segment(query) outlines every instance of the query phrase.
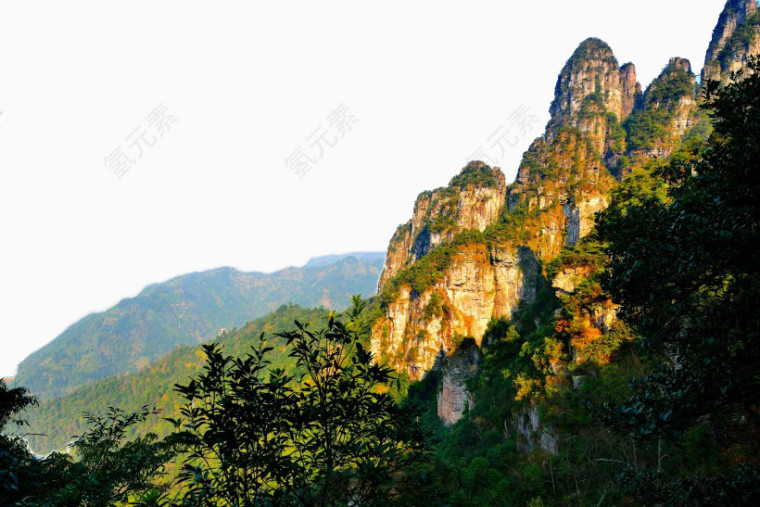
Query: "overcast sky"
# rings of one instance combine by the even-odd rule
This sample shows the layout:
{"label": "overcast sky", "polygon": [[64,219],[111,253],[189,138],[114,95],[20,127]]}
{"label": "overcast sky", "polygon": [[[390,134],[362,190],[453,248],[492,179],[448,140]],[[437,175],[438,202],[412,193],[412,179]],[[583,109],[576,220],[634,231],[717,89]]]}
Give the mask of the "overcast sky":
{"label": "overcast sky", "polygon": [[[296,2],[100,2],[3,2],[0,12],[0,231],[2,242],[0,257],[0,375],[13,375],[18,362],[88,313],[103,310],[150,284],[192,271],[228,266],[248,271],[268,271],[304,263],[310,256],[359,250],[384,250],[397,225],[409,219],[417,193],[446,184],[480,147],[503,168],[509,182],[514,178],[522,152],[543,132],[558,73],[577,45],[591,35],[609,42],[620,63],[635,62],[642,85],[649,84],[673,55],[690,58],[696,72],[701,69],[707,45],[724,1],[668,2],[657,0],[630,2],[545,0],[541,2],[472,1]],[[492,135],[510,129],[510,147],[503,152],[487,148]],[[515,111],[532,120],[519,132],[509,118]]]}

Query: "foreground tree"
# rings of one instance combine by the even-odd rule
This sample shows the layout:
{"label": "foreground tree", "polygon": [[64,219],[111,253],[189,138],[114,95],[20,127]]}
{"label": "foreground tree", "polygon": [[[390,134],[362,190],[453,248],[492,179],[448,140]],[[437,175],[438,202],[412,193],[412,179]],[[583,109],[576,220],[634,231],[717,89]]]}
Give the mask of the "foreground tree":
{"label": "foreground tree", "polygon": [[296,330],[279,335],[295,365],[290,373],[270,367],[269,357],[273,350],[264,340],[242,359],[225,356],[218,344],[205,345],[207,364],[202,375],[176,388],[186,402],[182,409],[183,420],[172,420],[180,430],[179,435],[189,451],[180,478],[184,488],[179,498],[188,505],[250,505],[254,504],[315,505],[376,504],[397,498],[404,493],[406,472],[421,457],[422,441],[412,412],[395,404],[388,390],[394,380],[391,369],[374,363],[362,343],[369,331],[363,319],[363,303],[355,297],[353,307],[342,320],[331,315],[322,329],[314,330],[296,321]]}
{"label": "foreground tree", "polygon": [[88,431],[72,444],[70,453],[56,453],[36,462],[35,471],[40,489],[25,502],[29,505],[82,505],[105,506],[112,505],[157,503],[168,488],[170,481],[161,479],[166,475],[166,465],[176,454],[176,447],[168,440],[159,440],[155,434],[150,433],[143,437],[127,438],[128,430],[156,413],[146,406],[138,412],[130,413],[111,407],[105,416],[87,414]]}
{"label": "foreground tree", "polygon": [[28,407],[37,405],[37,401],[26,389],[21,387],[9,389],[4,382],[0,380],[0,496],[5,502],[12,503],[20,500],[28,489],[33,489],[30,485],[29,469],[26,465],[32,457],[23,439],[18,436],[12,436],[5,433],[9,425],[19,428],[24,426],[26,422],[20,415]]}
{"label": "foreground tree", "polygon": [[106,416],[88,415],[89,430],[71,445],[71,453],[57,452],[43,458],[34,457],[21,436],[11,436],[1,433],[9,422],[21,428],[26,424],[21,415],[26,408],[37,405],[37,400],[22,387],[10,389],[0,381],[0,497],[3,505],[75,505],[108,506],[130,502],[145,503],[158,501],[166,487],[157,484],[164,472],[165,465],[175,454],[175,446],[167,441],[158,441],[154,434],[127,441],[126,436],[129,429],[145,419],[151,412],[146,406],[139,412],[129,414],[111,407]]}
{"label": "foreground tree", "polygon": [[[760,443],[760,315],[756,309],[760,296],[760,169],[760,66],[756,60],[728,86],[722,89],[709,85],[704,106],[712,113],[714,131],[702,152],[676,156],[663,173],[669,186],[667,197],[649,195],[629,207],[611,207],[599,217],[598,232],[607,243],[611,261],[606,286],[621,305],[620,316],[642,336],[648,352],[661,360],[658,369],[635,385],[633,396],[618,410],[613,423],[645,437],[655,437],[661,447],[663,438],[681,447],[699,433],[704,446],[714,446],[713,458],[726,458],[726,462],[756,464]],[[757,472],[741,467],[732,478],[721,481],[688,478],[678,486],[683,494],[720,501],[725,491],[742,491],[745,499],[754,498],[760,490]],[[702,470],[693,462],[694,471],[722,475],[726,469]],[[662,471],[662,453],[658,453],[655,475]],[[651,496],[647,501],[656,502],[662,500]]]}

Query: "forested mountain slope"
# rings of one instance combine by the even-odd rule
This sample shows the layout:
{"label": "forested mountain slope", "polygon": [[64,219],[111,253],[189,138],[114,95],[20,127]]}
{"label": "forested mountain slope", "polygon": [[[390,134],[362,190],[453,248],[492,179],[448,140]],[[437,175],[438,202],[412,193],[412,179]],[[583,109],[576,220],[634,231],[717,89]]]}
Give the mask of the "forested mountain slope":
{"label": "forested mountain slope", "polygon": [[[179,398],[173,388],[176,383],[186,382],[188,378],[197,375],[206,360],[200,346],[194,344],[181,346],[142,370],[97,381],[77,388],[64,396],[41,402],[39,406],[28,409],[27,414],[30,425],[27,429],[32,435],[28,437],[32,449],[38,453],[45,454],[55,450],[64,450],[67,443],[86,429],[85,412],[103,413],[107,407],[116,407],[128,411],[137,411],[144,405],[158,408],[161,412],[133,429],[132,434],[146,435],[150,430],[164,436],[172,428],[162,417],[177,417]],[[241,327],[221,334],[215,340],[224,347],[225,352],[237,356],[242,356],[250,351],[250,346],[258,342],[261,332],[265,333],[270,344],[280,350],[284,343],[275,334],[292,328],[295,319],[304,323],[317,322],[328,313],[325,309],[309,309],[292,305],[284,305],[278,309]],[[279,355],[273,367],[284,367],[290,364],[290,358]]]}
{"label": "forested mountain slope", "polygon": [[223,268],[180,276],[166,282],[147,286],[137,297],[125,299],[105,312],[92,314],[75,323],[48,344],[25,359],[19,366],[15,382],[28,388],[39,398],[47,399],[64,394],[81,385],[111,376],[141,370],[179,345],[196,344],[209,340],[225,329],[241,326],[248,321],[267,314],[283,304],[292,303],[308,307],[322,306],[326,308],[341,309],[348,306],[352,295],[359,293],[368,296],[374,294],[383,256],[376,253],[361,254],[317,260],[302,268],[289,268],[270,274],[241,272],[231,268]]}

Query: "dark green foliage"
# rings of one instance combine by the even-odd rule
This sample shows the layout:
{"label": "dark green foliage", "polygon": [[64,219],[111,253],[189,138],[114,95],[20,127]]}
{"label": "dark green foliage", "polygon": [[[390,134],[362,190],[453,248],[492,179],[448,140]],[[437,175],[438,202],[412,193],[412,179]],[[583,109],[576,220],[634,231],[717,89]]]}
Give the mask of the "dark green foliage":
{"label": "dark green foliage", "polygon": [[647,90],[644,100],[647,105],[652,105],[656,104],[665,105],[669,105],[675,103],[684,96],[693,95],[695,91],[694,84],[694,75],[670,62],[662,72],[658,78]]}
{"label": "dark green foliage", "polygon": [[574,52],[569,61],[574,64],[581,63],[585,63],[589,56],[595,54],[604,54],[609,62],[615,61],[612,55],[612,50],[606,42],[598,38],[590,37],[581,42]]}
{"label": "dark green foliage", "polygon": [[41,399],[62,395],[81,385],[113,375],[136,371],[166,354],[179,345],[196,345],[200,342],[214,338],[221,328],[230,329],[275,310],[282,304],[291,303],[312,307],[327,303],[335,309],[346,308],[353,293],[373,294],[383,263],[382,259],[370,256],[368,260],[349,257],[327,266],[286,269],[272,274],[242,273],[229,267],[182,276],[166,282],[149,286],[134,298],[126,299],[105,312],[89,315],[73,325],[53,341],[24,360],[19,366],[16,382],[28,388]]}
{"label": "dark green foliage", "polygon": [[430,321],[431,319],[440,317],[443,314],[441,298],[437,292],[435,292],[431,295],[430,299],[423,310],[422,316],[425,321]]}
{"label": "dark green foliage", "polygon": [[[760,319],[756,308],[760,292],[760,208],[757,197],[760,193],[760,144],[756,138],[760,123],[760,65],[752,62],[745,80],[722,89],[706,106],[712,113],[715,127],[706,150],[689,157],[677,157],[662,171],[670,185],[666,201],[650,194],[624,210],[604,213],[598,226],[600,236],[609,242],[610,272],[605,283],[621,306],[620,316],[643,336],[645,350],[659,360],[658,367],[635,384],[632,397],[610,412],[612,425],[650,439],[659,439],[658,445],[684,445],[700,425],[707,429],[726,458],[754,463],[760,446],[760,376]],[[658,451],[657,471],[667,474],[657,483],[684,489],[692,488],[707,499],[717,491],[732,491],[736,473],[753,483],[748,493],[755,496],[759,486],[756,476],[725,466],[700,471],[694,462],[688,468],[694,475],[672,478]],[[703,480],[704,475],[712,476],[712,482]],[[645,492],[631,483],[640,494]]]}
{"label": "dark green foliage", "polygon": [[595,79],[595,92],[584,97],[578,116],[579,119],[586,119],[593,118],[600,115],[606,114],[605,100],[600,79],[598,74]]}
{"label": "dark green foliage", "polygon": [[[514,323],[504,320],[492,321],[483,338],[483,357],[476,375],[467,383],[476,403],[452,429],[443,428],[435,413],[436,393],[440,388],[437,374],[431,373],[423,381],[410,385],[408,402],[423,407],[424,413],[421,419],[431,435],[430,440],[434,444],[433,465],[429,479],[444,496],[432,504],[469,505],[542,505],[539,498],[550,499],[552,504],[567,505],[597,504],[600,499],[615,504],[621,499],[614,478],[623,470],[632,450],[630,442],[608,432],[597,420],[601,405],[613,392],[618,399],[628,395],[627,380],[636,372],[635,361],[623,360],[587,380],[581,391],[565,390],[544,401],[533,401],[528,397],[517,400],[522,384],[542,378],[543,372],[537,372],[533,354],[544,347],[544,338],[552,335],[558,301],[545,290],[534,303],[526,306],[516,315]],[[553,456],[538,449],[528,452],[525,437],[516,431],[519,420],[527,417],[532,408],[540,413],[543,427],[561,437],[560,455]]]}
{"label": "dark green foliage", "polygon": [[607,140],[609,151],[613,153],[622,153],[626,148],[626,132],[619,121],[617,117],[614,113],[607,113]]}
{"label": "dark green foliage", "polygon": [[295,370],[272,369],[268,359],[272,350],[263,339],[249,354],[239,358],[228,357],[217,344],[204,345],[208,361],[202,373],[188,383],[175,387],[184,400],[182,419],[175,421],[188,451],[180,478],[184,486],[181,496],[184,503],[195,505],[231,504],[338,505],[353,502],[369,505],[382,503],[404,494],[406,485],[401,470],[410,471],[422,446],[411,411],[396,405],[387,389],[393,379],[391,369],[373,363],[371,354],[360,344],[369,330],[362,317],[362,304],[357,298],[344,323],[330,315],[324,329],[315,332],[296,322],[296,330],[279,335],[286,340],[288,353],[295,361]]}
{"label": "dark green foliage", "polygon": [[460,190],[465,190],[468,186],[472,186],[480,188],[493,188],[497,186],[498,182],[494,170],[489,166],[481,162],[475,161],[469,163],[461,172],[450,181],[448,187]]}
{"label": "dark green foliage", "polygon": [[524,226],[529,219],[537,217],[540,212],[538,209],[530,210],[528,204],[527,200],[523,200],[511,207],[505,206],[497,222],[488,227],[484,233],[486,240],[488,244],[509,241],[520,241],[527,242],[531,236],[531,231]]}
{"label": "dark green foliage", "polygon": [[111,408],[105,417],[88,415],[88,430],[73,442],[70,454],[54,453],[41,459],[32,455],[20,437],[8,437],[3,432],[6,423],[13,421],[22,424],[19,414],[36,402],[23,388],[8,389],[0,381],[0,495],[3,505],[80,505],[107,506],[151,498],[158,500],[167,487],[160,484],[166,463],[176,455],[176,448],[170,441],[158,441],[155,434],[125,442],[127,430],[147,417],[150,411],[146,406],[134,414]]}
{"label": "dark green foliage", "polygon": [[679,101],[682,97],[695,95],[695,84],[694,75],[671,63],[662,72],[646,91],[644,98],[644,107],[636,110],[627,118],[623,125],[627,133],[627,143],[630,151],[644,151],[653,149],[657,145],[670,137],[669,131],[678,106]]}
{"label": "dark green foliage", "polygon": [[166,463],[178,454],[177,447],[170,441],[161,441],[153,434],[127,441],[126,436],[129,428],[145,420],[152,412],[147,406],[134,413],[126,413],[120,409],[110,408],[105,417],[91,414],[87,416],[89,430],[72,444],[72,454],[55,453],[35,463],[37,484],[25,503],[33,505],[87,505],[102,506],[138,502],[144,498],[158,499],[168,490],[168,482],[160,480],[166,475]]}
{"label": "dark green foliage", "polygon": [[[424,380],[410,386],[407,403],[421,407],[424,411],[421,418],[430,435],[430,440],[436,444],[429,480],[442,497],[436,501],[430,500],[428,504],[480,505],[511,504],[510,499],[516,498],[517,489],[531,488],[524,483],[520,486],[517,476],[512,477],[508,470],[515,465],[517,458],[514,440],[505,435],[501,426],[502,417],[508,417],[511,400],[510,393],[515,393],[510,381],[497,369],[491,370],[493,354],[513,359],[519,351],[520,344],[511,325],[505,321],[493,321],[483,340],[494,344],[485,351],[483,376],[493,374],[497,384],[480,383],[481,375],[473,384],[479,399],[481,394],[486,402],[476,405],[473,411],[468,412],[465,420],[459,423],[450,431],[442,426],[435,409],[436,393],[440,389],[438,376],[434,371],[427,375]],[[484,412],[492,415],[497,426],[479,427],[471,421],[475,418],[481,418]]]}
{"label": "dark green foliage", "polygon": [[441,233],[448,230],[454,229],[456,226],[456,219],[452,212],[444,212],[434,217],[428,225],[429,232],[434,233]]}
{"label": "dark green foliage", "polygon": [[[760,503],[760,474],[756,468],[744,465],[730,468],[727,473],[718,475],[690,476],[673,478],[658,470],[640,471],[629,468],[618,480],[625,485],[625,491],[639,503],[645,505],[740,505],[752,506]],[[686,466],[693,467],[693,462]]]}
{"label": "dark green foliage", "polygon": [[607,221],[624,217],[628,214],[629,210],[638,208],[645,201],[653,200],[662,202],[666,200],[667,194],[667,184],[655,174],[651,165],[636,169],[622,181],[620,185],[610,192],[610,202],[607,208],[597,216]]}
{"label": "dark green foliage", "polygon": [[588,236],[581,239],[576,245],[564,247],[560,254],[547,265],[546,270],[546,279],[553,280],[561,267],[598,266],[604,264],[605,254],[603,246],[592,236]]}
{"label": "dark green foliage", "polygon": [[670,118],[668,113],[665,109],[649,110],[642,109],[633,112],[623,124],[628,134],[628,147],[633,151],[646,150],[650,150],[655,147],[655,143],[662,139],[668,135],[668,125]]}
{"label": "dark green foliage", "polygon": [[12,502],[23,497],[24,491],[29,487],[25,484],[30,481],[25,463],[31,459],[31,455],[21,437],[6,434],[8,424],[21,428],[27,423],[21,416],[24,410],[37,404],[37,400],[28,394],[28,390],[20,387],[9,389],[4,382],[0,380],[0,497]]}
{"label": "dark green foliage", "polygon": [[[38,406],[38,402],[36,398],[30,395],[28,390],[22,387],[12,388],[10,390],[4,381],[0,381],[0,429],[5,429],[9,423],[22,427],[27,424],[25,419],[18,417],[20,413],[30,407]],[[0,432],[0,439],[6,437]]]}

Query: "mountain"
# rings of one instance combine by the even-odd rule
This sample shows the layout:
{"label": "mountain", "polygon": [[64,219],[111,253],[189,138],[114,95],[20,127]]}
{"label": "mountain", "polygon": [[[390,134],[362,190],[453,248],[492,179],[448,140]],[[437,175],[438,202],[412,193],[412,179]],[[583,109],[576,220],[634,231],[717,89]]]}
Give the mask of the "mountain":
{"label": "mountain", "polygon": [[[137,411],[144,405],[154,406],[162,412],[133,428],[131,436],[155,432],[161,435],[169,434],[171,427],[162,417],[178,417],[179,395],[173,390],[175,383],[183,383],[200,372],[205,362],[205,355],[198,345],[182,345],[140,371],[111,377],[80,386],[61,397],[42,401],[39,406],[28,409],[26,415],[29,423],[27,440],[34,451],[43,455],[55,450],[65,449],[66,444],[86,429],[85,412],[102,413],[108,407],[117,407],[129,411]],[[326,309],[308,309],[293,305],[284,305],[271,313],[221,335],[214,339],[223,346],[226,353],[241,357],[257,342],[261,333],[266,333],[268,344],[280,349],[284,343],[274,334],[291,329],[295,320],[304,323],[316,323],[328,313]],[[290,359],[287,355],[273,356],[273,367],[286,367],[290,365]]]}
{"label": "mountain", "polygon": [[[441,505],[545,505],[614,505],[757,504],[760,486],[755,468],[758,424],[753,378],[758,363],[749,350],[757,328],[739,328],[741,352],[735,352],[729,335],[706,326],[706,339],[697,345],[690,329],[695,312],[678,315],[680,326],[669,335],[608,293],[612,259],[596,230],[598,215],[620,217],[637,208],[650,221],[640,229],[662,232],[654,249],[626,230],[616,232],[638,253],[617,276],[631,293],[638,290],[632,270],[649,271],[646,252],[661,252],[660,262],[681,246],[683,259],[667,280],[689,280],[691,294],[679,294],[680,284],[659,301],[662,315],[673,315],[685,301],[722,323],[753,309],[733,303],[732,287],[732,272],[690,272],[700,251],[718,256],[730,237],[753,238],[757,220],[752,193],[739,191],[743,183],[755,190],[757,146],[746,125],[723,125],[717,134],[705,109],[714,80],[725,86],[760,53],[760,22],[756,0],[728,0],[714,30],[699,84],[690,61],[677,56],[665,60],[661,73],[644,89],[637,81],[634,63],[620,64],[608,44],[594,37],[580,43],[559,73],[546,130],[525,152],[515,182],[507,183],[500,169],[477,161],[470,162],[444,187],[419,194],[409,221],[398,228],[390,241],[374,307],[371,348],[380,362],[393,366],[408,385],[408,402],[416,405],[433,437],[433,461],[441,488],[448,491]],[[740,123],[757,114],[756,86],[729,97],[737,111],[722,114]],[[736,360],[748,356],[742,395],[726,403]],[[719,237],[702,250],[689,243],[669,244],[670,233],[684,216],[691,243]],[[733,191],[715,196],[696,189],[726,174],[746,180],[713,187]],[[749,253],[757,248],[741,245],[724,256],[746,257],[740,271],[757,272]],[[708,211],[687,216],[672,195],[686,195]],[[702,217],[728,209],[727,201],[739,211],[723,224]],[[726,131],[746,136],[734,146]],[[717,175],[708,173],[711,167],[734,166]],[[638,326],[649,325],[650,336],[640,336]],[[703,279],[718,278],[713,289]],[[699,376],[700,367],[714,376]],[[673,222],[663,222],[666,209]],[[644,290],[650,301],[658,296]]]}
{"label": "mountain", "polygon": [[[712,129],[705,113],[699,109],[700,91],[689,60],[671,57],[658,77],[642,92],[633,63],[619,64],[611,48],[600,39],[590,38],[582,42],[560,70],[545,132],[525,153],[515,181],[506,185],[502,172],[477,160],[470,163],[444,187],[418,195],[411,220],[397,229],[390,242],[378,290],[377,316],[372,327],[371,349],[379,359],[416,381],[430,373],[446,372],[439,387],[438,412],[448,425],[458,421],[471,399],[465,380],[477,369],[473,354],[457,352],[463,343],[472,343],[480,349],[495,321],[525,321],[525,336],[544,325],[551,336],[562,296],[578,334],[563,351],[570,357],[585,358],[592,343],[605,342],[616,329],[616,308],[590,279],[600,266],[598,247],[583,240],[594,230],[594,215],[608,207],[610,192],[631,178],[651,180],[654,170],[675,154],[686,156],[692,146],[706,139]],[[706,77],[722,78],[745,63],[749,56],[760,53],[755,0],[730,0],[721,16],[707,55]],[[709,70],[715,58],[721,62],[720,72]],[[614,348],[600,359],[602,365],[614,355]]]}
{"label": "mountain", "polygon": [[737,71],[745,66],[749,57],[760,53],[760,16],[756,0],[729,0],[721,14],[718,23],[713,32],[713,36],[706,55],[704,67],[702,73],[702,82],[705,83],[710,80],[715,80],[725,82],[729,79],[731,72]]}
{"label": "mountain", "polygon": [[283,304],[292,303],[310,307],[320,306],[333,309],[341,309],[349,305],[350,297],[358,293],[368,296],[374,294],[383,256],[377,252],[335,257],[333,261],[323,258],[314,259],[303,268],[287,268],[271,274],[241,272],[231,268],[222,268],[180,276],[163,283],[148,286],[134,298],[125,299],[106,311],[89,315],[74,324],[53,340],[20,363],[15,384],[27,387],[37,396],[44,399],[62,395],[81,385],[111,376],[141,370],[179,345],[197,344],[212,338],[219,333],[271,312]]}
{"label": "mountain", "polygon": [[345,254],[334,254],[312,258],[308,260],[304,267],[323,267],[332,264],[349,257],[355,257],[359,259],[370,261],[383,261],[385,256],[385,252],[353,252]]}
{"label": "mountain", "polygon": [[507,186],[500,170],[476,161],[469,164],[444,188],[419,195],[411,221],[401,226],[391,240],[379,286],[382,314],[373,327],[372,350],[395,367],[418,380],[463,337],[473,337],[478,345],[492,319],[511,318],[520,305],[535,301],[544,281],[544,267],[567,246],[576,245],[593,227],[594,214],[607,206],[609,192],[627,175],[651,161],[668,156],[684,136],[698,126],[695,78],[688,61],[674,57],[642,95],[633,64],[619,65],[609,45],[594,37],[581,43],[560,72],[545,134],[534,141],[524,156],[515,181]]}
{"label": "mountain", "polygon": [[[638,83],[633,63],[620,64],[608,44],[594,37],[582,42],[560,70],[546,130],[525,153],[514,182],[507,183],[501,169],[470,161],[446,186],[419,194],[409,221],[399,226],[391,239],[378,282],[378,293],[367,310],[371,326],[370,348],[379,362],[393,366],[399,373],[389,392],[414,413],[429,435],[425,462],[393,477],[414,484],[420,496],[407,504],[454,505],[691,505],[757,505],[759,500],[760,398],[757,394],[757,223],[757,162],[760,152],[756,138],[760,63],[748,88],[725,88],[726,95],[710,105],[711,79],[727,85],[760,50],[756,2],[729,0],[714,32],[699,85],[690,61],[673,56],[645,89]],[[130,410],[154,403],[170,418],[179,408],[172,385],[198,373],[204,359],[203,351],[187,344],[141,369],[85,385],[29,411],[32,447],[40,452],[58,448],[83,429],[81,413],[115,405]],[[314,322],[326,313],[290,305],[216,338],[231,354],[242,355],[259,334],[290,328],[293,319]],[[302,270],[333,268],[358,259],[331,256],[315,259]],[[169,432],[168,424],[157,416],[135,428],[137,434]],[[292,367],[286,354],[279,354],[274,366]],[[282,341],[273,338],[274,351],[285,352]],[[714,124],[701,106],[712,107]]]}

